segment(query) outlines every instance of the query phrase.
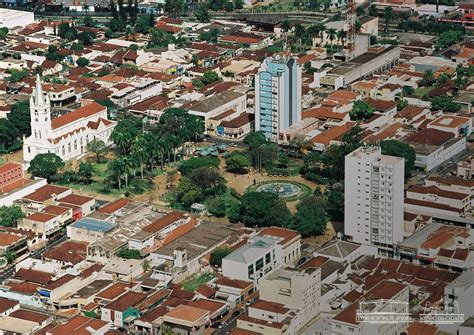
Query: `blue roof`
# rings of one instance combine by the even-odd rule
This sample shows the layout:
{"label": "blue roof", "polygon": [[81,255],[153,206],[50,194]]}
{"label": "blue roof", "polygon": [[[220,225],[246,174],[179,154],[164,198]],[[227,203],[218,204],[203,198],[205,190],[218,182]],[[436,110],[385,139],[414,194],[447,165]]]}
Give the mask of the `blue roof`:
{"label": "blue roof", "polygon": [[86,229],[91,231],[102,232],[106,232],[114,228],[115,224],[111,223],[112,222],[105,221],[89,218],[83,218],[71,225],[73,227],[82,229]]}

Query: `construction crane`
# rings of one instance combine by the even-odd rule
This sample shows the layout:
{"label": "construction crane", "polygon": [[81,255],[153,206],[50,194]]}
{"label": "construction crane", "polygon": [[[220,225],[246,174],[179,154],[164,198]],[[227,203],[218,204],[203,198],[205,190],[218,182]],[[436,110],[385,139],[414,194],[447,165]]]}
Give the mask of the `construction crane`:
{"label": "construction crane", "polygon": [[355,50],[356,28],[356,18],[357,20],[355,1],[353,0],[347,0],[346,11],[347,16],[346,21],[347,28],[346,45],[346,61],[354,58]]}

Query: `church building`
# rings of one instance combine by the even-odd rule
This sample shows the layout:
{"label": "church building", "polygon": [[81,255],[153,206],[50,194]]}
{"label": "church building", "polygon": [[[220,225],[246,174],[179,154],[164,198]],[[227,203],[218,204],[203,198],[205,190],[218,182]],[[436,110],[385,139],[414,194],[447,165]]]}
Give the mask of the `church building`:
{"label": "church building", "polygon": [[39,75],[37,75],[36,82],[36,86],[30,99],[31,129],[31,135],[24,139],[23,150],[24,166],[29,166],[30,162],[37,154],[48,153],[53,153],[59,156],[64,161],[82,156],[87,150],[87,144],[94,139],[100,139],[107,145],[111,145],[110,135],[117,122],[107,120],[107,108],[95,102],[90,103],[79,108],[73,111],[54,118],[51,117],[51,104],[48,95],[43,93]]}

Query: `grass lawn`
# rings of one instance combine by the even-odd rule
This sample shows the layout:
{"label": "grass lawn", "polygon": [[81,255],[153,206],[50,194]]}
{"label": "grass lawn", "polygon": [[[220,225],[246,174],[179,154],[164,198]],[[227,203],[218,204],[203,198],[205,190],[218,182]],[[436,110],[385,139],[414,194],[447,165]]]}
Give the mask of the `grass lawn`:
{"label": "grass lawn", "polygon": [[193,276],[185,280],[182,284],[183,289],[187,291],[194,291],[201,285],[206,283],[212,279],[214,278],[214,274],[209,272],[210,273],[205,273],[197,277]]}
{"label": "grass lawn", "polygon": [[430,86],[426,87],[420,87],[415,90],[413,94],[413,96],[421,98],[422,97],[426,94],[427,94],[432,91],[435,87],[433,86]]}

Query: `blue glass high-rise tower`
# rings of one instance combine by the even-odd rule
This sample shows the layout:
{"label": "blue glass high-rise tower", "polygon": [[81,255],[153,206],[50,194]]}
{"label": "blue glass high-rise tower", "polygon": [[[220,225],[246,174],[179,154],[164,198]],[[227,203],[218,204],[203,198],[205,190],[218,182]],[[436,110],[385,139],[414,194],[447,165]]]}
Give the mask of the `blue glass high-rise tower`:
{"label": "blue glass high-rise tower", "polygon": [[292,125],[301,121],[301,90],[302,86],[301,67],[294,58],[287,58],[278,56],[265,59],[255,77],[255,130],[263,132],[268,139],[275,142],[281,141],[280,133],[286,130]]}

